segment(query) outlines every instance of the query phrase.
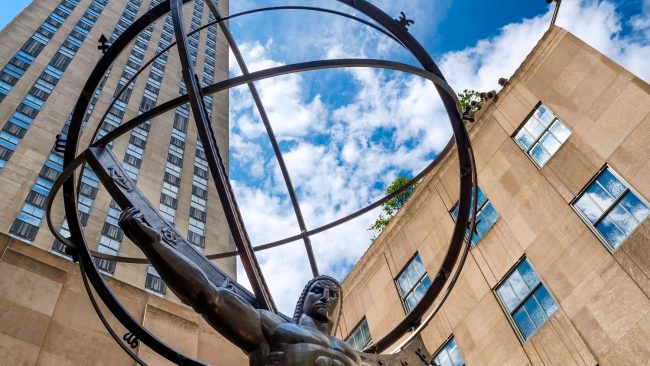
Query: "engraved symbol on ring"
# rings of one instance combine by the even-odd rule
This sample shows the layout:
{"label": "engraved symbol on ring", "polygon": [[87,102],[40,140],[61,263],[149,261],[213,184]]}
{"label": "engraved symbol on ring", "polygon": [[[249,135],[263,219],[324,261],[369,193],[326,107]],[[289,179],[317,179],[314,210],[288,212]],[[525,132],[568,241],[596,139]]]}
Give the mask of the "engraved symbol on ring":
{"label": "engraved symbol on ring", "polygon": [[131,348],[137,348],[139,344],[139,340],[137,338],[133,333],[129,332],[125,334],[124,333],[123,339],[126,343],[130,345]]}
{"label": "engraved symbol on ring", "polygon": [[109,168],[108,171],[110,176],[118,186],[122,188],[128,192],[132,192],[133,188],[128,178],[121,174],[120,171],[114,168]]}
{"label": "engraved symbol on ring", "polygon": [[166,228],[161,231],[161,232],[163,240],[168,243],[172,245],[177,245],[179,240],[179,238],[171,228]]}

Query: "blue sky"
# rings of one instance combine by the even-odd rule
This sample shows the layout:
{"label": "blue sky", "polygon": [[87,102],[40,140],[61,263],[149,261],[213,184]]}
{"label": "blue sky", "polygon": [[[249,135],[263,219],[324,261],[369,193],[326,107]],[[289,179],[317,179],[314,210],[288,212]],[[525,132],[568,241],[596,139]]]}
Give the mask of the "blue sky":
{"label": "blue sky", "polygon": [[12,0],[3,2],[2,7],[2,11],[0,11],[0,29],[4,28],[18,13],[31,3],[31,0]]}
{"label": "blue sky", "polygon": [[[450,137],[450,130],[444,112],[432,87],[420,79],[394,72],[343,69],[304,73],[257,83],[272,124],[280,143],[309,228],[313,228],[348,214],[381,196],[386,185],[400,173],[414,175],[438,153]],[[377,0],[373,2],[396,18],[402,10],[416,22],[410,29],[435,59],[454,89],[498,90],[497,78],[511,76],[548,27],[553,9],[542,0],[488,2],[464,0],[417,0],[406,2]],[[259,15],[232,21],[230,26],[252,71],[288,63],[326,58],[367,57],[414,63],[413,59],[397,46],[374,31],[335,16],[296,11]],[[254,243],[259,244],[298,233],[298,226],[267,139],[246,88],[231,90],[231,174],[247,228]],[[557,22],[647,81],[650,75],[644,60],[650,57],[650,1],[565,0]],[[312,238],[321,271],[342,279],[367,248],[372,234],[366,230],[379,213],[374,212]],[[302,286],[311,275],[301,241],[258,255],[274,297],[283,311],[289,312]],[[231,0],[231,13],[256,7],[287,4],[280,1]],[[346,11],[350,10],[332,1],[294,1],[287,3],[320,6]],[[231,57],[231,75],[241,73]],[[246,282],[242,272],[239,281]]]}
{"label": "blue sky", "polygon": [[[451,134],[445,114],[431,85],[409,75],[365,69],[340,69],[297,74],[256,83],[283,151],[308,227],[313,228],[346,215],[381,197],[385,186],[399,174],[414,175],[436,156],[449,139]],[[396,18],[401,10],[416,23],[409,30],[431,54],[454,89],[498,90],[497,78],[511,76],[548,27],[553,8],[543,0],[415,0],[403,1],[375,0],[374,3]],[[300,11],[287,11],[252,15],[229,22],[251,71],[284,64],[328,58],[365,57],[413,63],[413,59],[391,41],[372,30],[336,16]],[[246,88],[240,88],[230,91],[230,172],[244,219],[253,243],[259,244],[298,233],[298,227],[269,143]],[[650,77],[647,61],[650,57],[650,0],[564,0],[557,23],[647,81]],[[312,238],[321,271],[342,279],[367,248],[372,234],[366,230],[378,215],[377,211]],[[311,275],[301,241],[259,254],[261,265],[281,310],[289,314],[301,288]],[[333,0],[230,0],[231,13],[264,6],[294,4],[319,6],[350,12],[349,8]],[[0,17],[0,27],[4,27],[29,1],[13,0],[4,4]],[[231,56],[230,71],[234,76],[240,72]],[[246,283],[245,276],[240,272],[240,281]]]}

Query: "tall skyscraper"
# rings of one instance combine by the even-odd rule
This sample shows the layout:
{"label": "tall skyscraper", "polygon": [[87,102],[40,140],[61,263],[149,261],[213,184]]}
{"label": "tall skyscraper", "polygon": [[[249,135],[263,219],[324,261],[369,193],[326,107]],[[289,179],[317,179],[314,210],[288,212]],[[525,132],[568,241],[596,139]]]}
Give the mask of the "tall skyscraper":
{"label": "tall skyscraper", "polygon": [[[52,185],[62,171],[62,154],[55,149],[56,135],[65,138],[78,92],[102,54],[98,41],[104,34],[112,44],[139,16],[164,0],[35,0],[0,33],[0,45],[4,51],[0,57],[0,198],[3,209],[0,213],[0,230],[13,237],[64,257],[64,246],[55,240],[45,224],[45,204]],[[214,187],[208,183],[208,169],[188,105],[183,105],[134,129],[113,144],[112,149],[132,179],[167,220],[175,224],[181,233],[185,232],[189,241],[209,254],[231,250],[230,238]],[[145,68],[133,84],[127,82],[149,60],[175,40],[171,15],[167,15],[137,36],[129,47],[105,75],[96,91],[85,119],[82,146],[87,146],[96,129],[100,137],[159,103],[185,93],[185,87],[181,79],[181,66],[174,47]],[[102,187],[90,168],[78,171],[81,176],[79,212],[90,248],[110,255],[141,256],[139,250],[124,236],[117,223],[121,212]],[[205,86],[228,76],[228,47],[215,24],[189,37],[189,46],[196,69]],[[130,284],[173,299],[153,268],[142,264],[126,264],[98,259],[95,263],[103,273]],[[228,132],[228,93],[205,97],[217,139],[227,162]],[[192,31],[215,20],[202,0],[185,5],[185,23]],[[68,229],[61,206],[57,207],[53,216],[65,236]],[[231,275],[235,276],[235,261],[231,258],[217,264]],[[222,14],[227,14],[228,0],[219,2]],[[111,108],[110,103],[124,87],[123,92]]]}

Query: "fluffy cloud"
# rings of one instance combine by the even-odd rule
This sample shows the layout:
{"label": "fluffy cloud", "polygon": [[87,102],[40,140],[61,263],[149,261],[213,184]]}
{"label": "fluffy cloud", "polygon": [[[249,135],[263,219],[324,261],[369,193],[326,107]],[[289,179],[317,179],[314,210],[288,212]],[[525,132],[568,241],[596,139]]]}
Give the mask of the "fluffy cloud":
{"label": "fluffy cloud", "polygon": [[[588,44],[620,64],[646,81],[650,81],[650,70],[647,66],[647,61],[650,57],[650,1],[646,0],[644,4],[644,12],[627,20],[617,10],[616,4],[610,1],[580,0],[580,1],[563,1],[556,24],[568,30]],[[459,90],[466,89],[485,90],[498,89],[497,80],[501,77],[510,77],[549,27],[553,7],[548,12],[539,16],[504,26],[497,35],[491,38],[478,41],[475,45],[462,50],[449,52],[442,56],[441,68],[450,81],[451,86]],[[629,32],[623,34],[623,25],[626,21],[630,28]]]}
{"label": "fluffy cloud", "polygon": [[[288,76],[257,83],[272,124],[280,141],[308,228],[316,227],[348,214],[382,196],[382,190],[396,175],[406,172],[415,175],[445,145],[451,134],[446,115],[431,84],[418,78],[394,72],[363,69],[348,69],[340,71]],[[237,179],[235,186],[244,219],[254,243],[259,244],[298,233],[298,227],[279,169],[269,148],[262,126],[246,87],[231,91],[231,169],[245,169]],[[305,45],[306,51],[295,51],[279,44],[280,30],[271,33],[268,39],[242,44],[241,48],[252,71],[305,59],[352,57],[367,57],[405,60],[404,52],[377,36],[375,31],[355,26],[348,21],[336,20],[313,31],[295,32],[298,23],[309,23],[312,15],[306,15],[290,26],[292,44]],[[548,28],[552,10],[544,14],[504,26],[493,36],[465,49],[446,52],[439,58],[441,68],[455,89],[496,90],[498,77],[510,77]],[[557,23],[646,80],[650,80],[650,69],[646,66],[649,53],[650,22],[648,18],[650,0],[646,0],[644,13],[625,20],[611,1],[577,0],[564,2]],[[371,213],[351,222],[313,237],[313,244],[321,272],[334,275],[341,279],[367,248],[370,235],[366,230],[377,214]],[[258,257],[277,303],[283,312],[291,313],[296,298],[310,273],[302,241],[260,253]],[[409,7],[407,14],[430,11],[428,2],[415,1],[400,5]],[[395,7],[394,2],[378,1],[382,7]],[[231,60],[232,73],[237,73],[235,62]],[[318,88],[333,87],[329,94]],[[243,283],[245,275],[240,271],[240,279]]]}

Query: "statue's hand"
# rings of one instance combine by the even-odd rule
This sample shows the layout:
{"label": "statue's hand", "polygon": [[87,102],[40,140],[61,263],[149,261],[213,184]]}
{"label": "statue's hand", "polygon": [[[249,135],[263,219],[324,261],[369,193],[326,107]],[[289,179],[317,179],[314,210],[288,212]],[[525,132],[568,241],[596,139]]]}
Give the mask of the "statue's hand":
{"label": "statue's hand", "polygon": [[119,220],[120,226],[129,239],[139,246],[146,245],[154,245],[161,242],[161,236],[159,231],[148,224],[144,219],[143,215],[135,208],[129,208],[123,212]]}

